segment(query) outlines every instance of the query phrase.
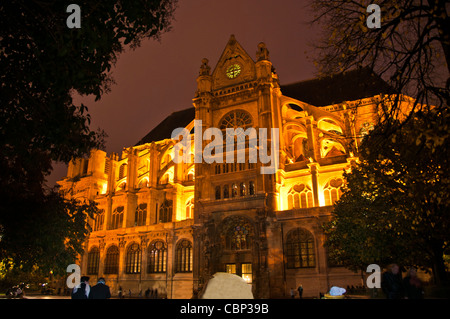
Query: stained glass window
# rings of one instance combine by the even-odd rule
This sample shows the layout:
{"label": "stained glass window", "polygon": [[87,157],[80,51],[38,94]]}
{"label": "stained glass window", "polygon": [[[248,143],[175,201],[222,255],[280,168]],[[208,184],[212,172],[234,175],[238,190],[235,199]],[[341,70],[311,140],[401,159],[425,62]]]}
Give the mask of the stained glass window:
{"label": "stained glass window", "polygon": [[224,185],[223,188],[223,198],[229,198],[229,187],[228,185]]}
{"label": "stained glass window", "polygon": [[337,179],[333,179],[328,182],[327,183],[324,188],[324,192],[325,204],[327,206],[333,205],[340,198],[342,194],[341,187],[343,184],[343,180],[339,178]]}
{"label": "stained glass window", "polygon": [[238,187],[236,183],[233,183],[231,187],[231,197],[237,197],[238,195]]}
{"label": "stained glass window", "polygon": [[103,229],[104,219],[105,214],[103,209],[101,209],[99,214],[97,215],[96,215],[94,223],[94,231],[99,231]]}
{"label": "stained glass window", "polygon": [[193,257],[192,250],[192,243],[189,241],[184,239],[177,245],[176,252],[176,272],[192,272],[193,267],[192,266],[192,261]]}
{"label": "stained glass window", "polygon": [[172,220],[172,201],[167,200],[165,201],[164,201],[160,208],[159,213],[159,222],[162,223],[171,222]]}
{"label": "stained glass window", "polygon": [[114,246],[109,247],[106,253],[104,274],[116,274],[118,273],[119,265],[119,250],[117,246],[113,245]]}
{"label": "stained glass window", "polygon": [[147,206],[146,202],[141,204],[137,206],[139,207],[136,208],[135,217],[135,226],[142,226],[146,224]]}
{"label": "stained glass window", "polygon": [[315,260],[314,239],[311,233],[306,230],[300,228],[296,228],[288,233],[287,237],[286,246],[287,268],[302,268],[315,267]]}
{"label": "stained glass window", "polygon": [[314,203],[313,194],[311,189],[308,185],[302,184],[297,184],[291,188],[291,189],[288,193],[288,209],[307,208],[314,207]]}
{"label": "stained glass window", "polygon": [[255,185],[254,181],[250,181],[249,184],[249,195],[254,195],[255,193]]}
{"label": "stained glass window", "polygon": [[251,249],[251,241],[250,237],[251,233],[251,226],[248,222],[243,219],[238,219],[233,222],[228,226],[228,230],[226,234],[226,249],[231,250],[244,250]]}
{"label": "stained glass window", "polygon": [[127,251],[126,258],[126,273],[131,274],[133,274],[140,273],[141,259],[141,252],[140,247],[137,243],[133,243],[128,249]]}
{"label": "stained glass window", "polygon": [[97,247],[92,247],[88,254],[88,262],[87,273],[90,275],[94,275],[98,274],[99,266],[99,257],[100,259],[99,251]]}
{"label": "stained glass window", "polygon": [[220,123],[220,128],[221,130],[225,130],[227,128],[233,128],[235,129],[239,127],[245,129],[252,126],[252,119],[250,114],[244,111],[240,110],[234,110],[225,115],[221,122]]}
{"label": "stained glass window", "polygon": [[192,198],[186,202],[186,214],[185,218],[188,219],[190,219],[194,217],[194,198]]}
{"label": "stained glass window", "polygon": [[147,273],[161,273],[166,272],[167,252],[166,246],[163,241],[158,240],[150,244],[148,251],[148,264]]}
{"label": "stained glass window", "polygon": [[122,228],[123,223],[124,207],[122,206],[118,206],[120,207],[115,208],[112,214],[111,227],[111,229],[115,229]]}

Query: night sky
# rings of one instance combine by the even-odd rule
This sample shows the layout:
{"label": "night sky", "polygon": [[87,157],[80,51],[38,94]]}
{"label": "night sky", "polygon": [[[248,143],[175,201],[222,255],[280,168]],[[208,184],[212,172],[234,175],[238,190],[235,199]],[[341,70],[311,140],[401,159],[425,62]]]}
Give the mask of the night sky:
{"label": "night sky", "polygon": [[[117,152],[120,156],[123,148],[132,146],[172,112],[191,107],[196,87],[196,80],[202,58],[209,58],[209,64],[213,70],[232,33],[237,40],[254,60],[258,42],[265,42],[270,53],[270,58],[279,76],[282,85],[315,77],[315,68],[312,61],[314,54],[311,44],[318,38],[318,27],[308,24],[313,14],[309,7],[309,0],[229,0],[225,1],[209,0],[180,0],[175,15],[171,31],[163,34],[160,42],[153,40],[144,41],[140,47],[134,50],[128,50],[120,55],[112,74],[116,82],[112,87],[110,93],[104,95],[100,101],[96,102],[90,97],[76,97],[76,103],[82,102],[88,106],[91,117],[91,129],[103,128],[108,135],[106,142],[106,153]],[[66,175],[67,169],[65,164],[54,165],[54,172],[48,179],[48,185],[52,186]]]}

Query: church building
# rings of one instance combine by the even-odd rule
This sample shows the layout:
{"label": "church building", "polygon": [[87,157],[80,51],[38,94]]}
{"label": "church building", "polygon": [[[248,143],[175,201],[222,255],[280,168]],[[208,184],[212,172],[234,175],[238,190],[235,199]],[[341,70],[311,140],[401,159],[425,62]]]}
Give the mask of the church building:
{"label": "church building", "polygon": [[[92,150],[89,157],[74,159],[69,163],[67,176],[59,182],[60,190],[69,198],[96,200],[101,211],[91,222],[92,230],[85,244],[85,254],[80,258],[82,274],[90,276],[92,281],[104,276],[114,295],[121,288],[134,294],[148,289],[157,290],[160,297],[175,298],[191,298],[201,291],[215,272],[228,272],[240,276],[251,286],[255,298],[289,298],[290,289],[303,285],[303,297],[317,297],[334,286],[346,287],[363,284],[361,274],[329,262],[322,225],[330,220],[334,202],[340,198],[344,172],[358,161],[358,149],[363,138],[379,120],[378,102],[392,92],[388,85],[367,68],[353,70],[333,77],[308,80],[286,85],[281,85],[265,44],[259,43],[253,56],[249,55],[232,34],[215,68],[211,68],[207,59],[202,60],[191,107],[171,114],[133,146],[125,147],[121,154],[108,154],[100,150]],[[269,153],[278,159],[277,169],[271,174],[261,174],[261,168],[268,165],[260,160],[249,161],[251,145],[249,136],[232,136],[235,142],[244,140],[245,161],[236,161],[238,146],[230,151],[223,147],[220,162],[194,161],[195,146],[204,148],[209,142],[202,134],[209,128],[217,128],[227,138],[227,129],[277,129],[278,149],[273,148],[272,136],[268,133]],[[174,161],[177,141],[170,137],[176,128],[186,128],[191,138],[192,161]],[[196,134],[201,134],[201,144],[194,142]],[[201,126],[194,129],[194,120],[201,121]]]}

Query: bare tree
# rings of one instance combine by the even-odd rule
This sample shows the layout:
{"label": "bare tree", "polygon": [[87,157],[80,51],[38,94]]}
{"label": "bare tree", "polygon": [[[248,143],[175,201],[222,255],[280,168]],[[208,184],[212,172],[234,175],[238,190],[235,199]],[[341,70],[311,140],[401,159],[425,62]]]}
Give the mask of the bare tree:
{"label": "bare tree", "polygon": [[433,105],[438,108],[448,108],[450,97],[449,91],[450,81],[450,39],[449,32],[450,20],[448,12],[449,6],[447,0],[384,0],[376,2],[380,9],[380,28],[368,28],[367,21],[373,12],[367,9],[373,0],[312,0],[312,5],[315,15],[312,23],[321,23],[323,39],[314,46],[318,49],[316,63],[319,69],[319,75],[329,75],[343,72],[351,68],[369,66],[380,76],[384,79],[400,94],[405,94],[416,98],[415,111],[425,105]]}

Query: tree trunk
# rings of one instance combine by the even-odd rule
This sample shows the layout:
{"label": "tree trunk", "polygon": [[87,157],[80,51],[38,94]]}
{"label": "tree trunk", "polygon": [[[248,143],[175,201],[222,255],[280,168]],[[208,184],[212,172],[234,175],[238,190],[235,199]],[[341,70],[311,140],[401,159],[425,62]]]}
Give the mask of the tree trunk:
{"label": "tree trunk", "polygon": [[448,285],[447,277],[446,268],[443,257],[443,251],[442,244],[436,244],[434,245],[433,246],[433,273],[435,284],[440,287]]}

